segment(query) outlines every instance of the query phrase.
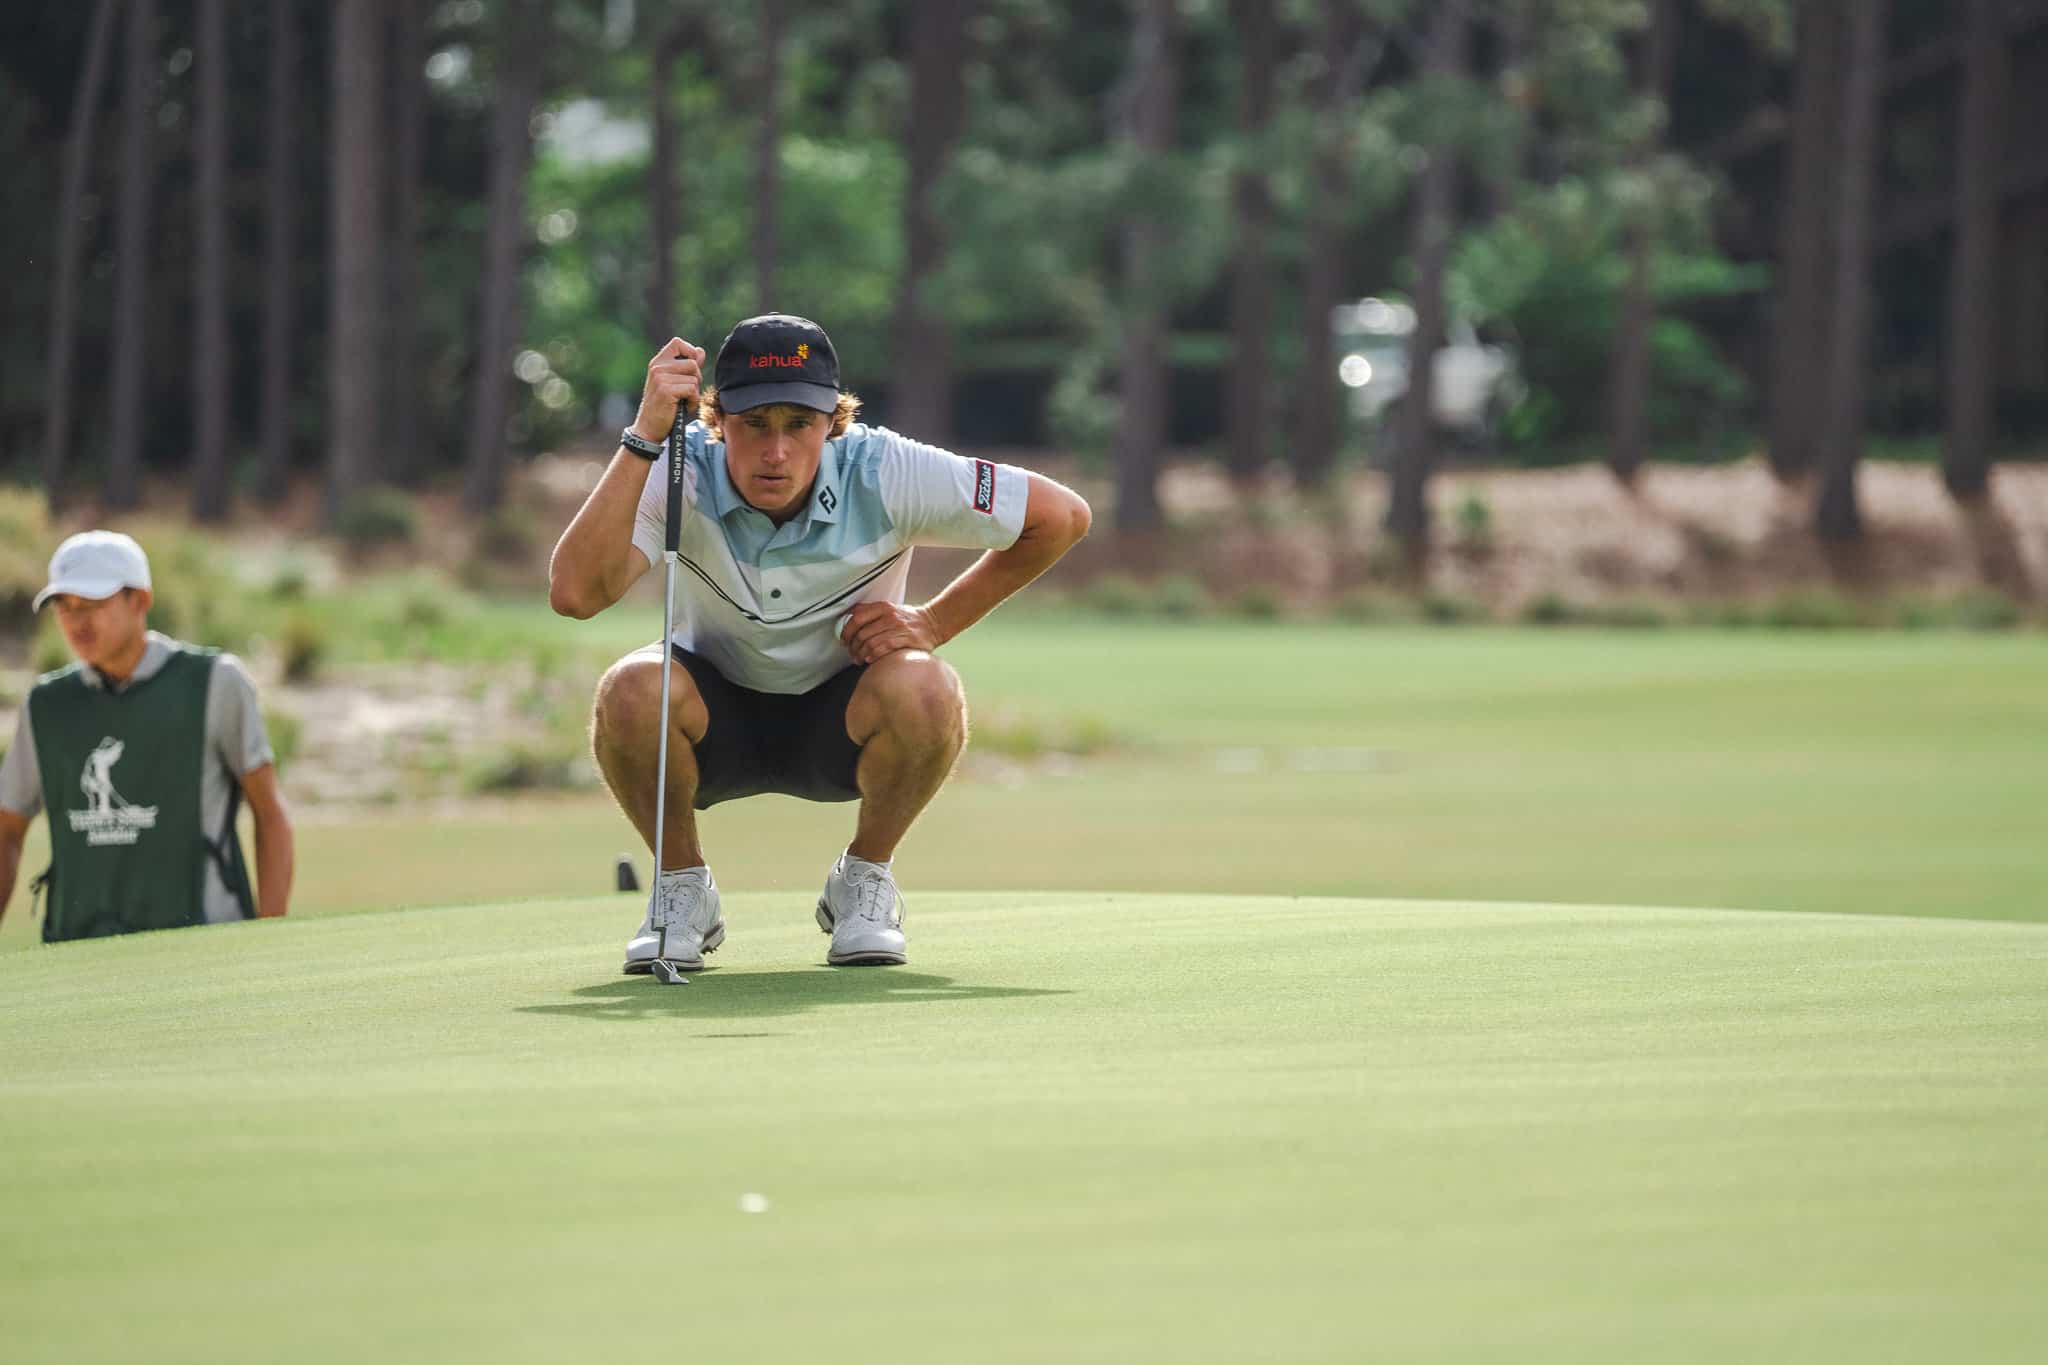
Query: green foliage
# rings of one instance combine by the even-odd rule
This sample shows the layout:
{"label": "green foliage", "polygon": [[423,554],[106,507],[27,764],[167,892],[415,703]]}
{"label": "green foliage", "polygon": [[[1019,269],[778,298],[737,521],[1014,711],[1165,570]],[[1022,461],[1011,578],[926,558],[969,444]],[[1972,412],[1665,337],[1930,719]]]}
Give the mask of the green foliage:
{"label": "green foliage", "polygon": [[1159,614],[1174,619],[1192,619],[1206,614],[1212,606],[1210,595],[1199,579],[1187,574],[1174,574],[1161,579],[1154,591],[1154,603]]}
{"label": "green foliage", "polygon": [[1108,722],[1093,713],[1050,717],[1020,712],[1007,707],[997,706],[973,715],[969,745],[970,752],[1026,761],[1056,755],[1087,758],[1122,748],[1122,742]]}
{"label": "green foliage", "polygon": [[57,542],[50,524],[47,501],[40,491],[9,484],[0,484],[0,633],[10,633],[24,621],[35,596],[45,584],[50,554]]}
{"label": "green foliage", "polygon": [[281,777],[301,751],[303,742],[303,723],[297,713],[282,707],[272,706],[264,708],[265,728],[271,743],[277,769]]}
{"label": "green foliage", "polygon": [[1268,621],[1279,619],[1283,612],[1283,604],[1278,594],[1271,587],[1255,583],[1242,588],[1230,599],[1229,608],[1231,614],[1247,620]]}
{"label": "green foliage", "polygon": [[1487,618],[1482,604],[1467,596],[1439,589],[1433,589],[1423,594],[1419,602],[1421,620],[1433,625],[1454,625],[1478,622]]}
{"label": "green foliage", "polygon": [[310,681],[319,671],[330,648],[330,630],[324,618],[311,611],[294,611],[286,620],[278,641],[283,677],[290,682]]}
{"label": "green foliage", "polygon": [[1492,548],[1493,516],[1491,505],[1483,490],[1475,486],[1469,486],[1460,491],[1453,506],[1452,519],[1455,540],[1458,546],[1469,551],[1486,551]]}
{"label": "green foliage", "polygon": [[401,490],[378,486],[349,496],[336,514],[332,530],[351,551],[364,552],[414,542],[418,529],[416,507],[412,498]]}
{"label": "green foliage", "polygon": [[[1624,181],[1575,179],[1527,196],[1508,214],[1461,239],[1446,290],[1458,314],[1507,326],[1517,344],[1528,395],[1503,425],[1503,439],[1529,463],[1541,463],[1577,442],[1602,435],[1619,299],[1626,277]],[[1660,311],[1651,335],[1651,424],[1657,440],[1697,438],[1699,432],[1725,428],[1738,417],[1748,399],[1747,384],[1704,333],[1681,316],[1686,305],[1754,292],[1764,284],[1760,270],[1731,263],[1709,248],[1696,218],[1704,212],[1704,192],[1695,181],[1669,168],[1659,189],[1663,235],[1653,260],[1654,295]]]}
{"label": "green foliage", "polygon": [[587,787],[594,781],[588,753],[582,746],[561,741],[545,742],[517,741],[472,764],[464,778],[465,789],[474,795],[507,794],[571,790]]}
{"label": "green foliage", "polygon": [[1126,574],[1107,573],[1096,577],[1078,596],[1079,603],[1090,609],[1109,616],[1129,616],[1141,614],[1149,608],[1148,594],[1144,584]]}

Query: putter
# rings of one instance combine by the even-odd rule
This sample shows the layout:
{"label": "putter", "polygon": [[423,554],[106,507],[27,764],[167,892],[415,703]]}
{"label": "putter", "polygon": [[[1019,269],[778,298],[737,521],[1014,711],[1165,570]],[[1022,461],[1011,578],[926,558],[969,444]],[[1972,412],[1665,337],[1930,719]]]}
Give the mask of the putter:
{"label": "putter", "polygon": [[[678,564],[684,464],[683,456],[684,434],[689,418],[680,402],[671,427],[668,455],[668,478],[663,557],[665,565],[664,626],[661,640],[663,660],[659,723],[660,727],[652,905],[659,914],[668,761],[670,684],[673,655],[672,635],[676,568]],[[664,985],[687,984],[687,979],[666,953],[667,922],[665,913],[658,927],[657,953],[651,969],[655,981]]]}

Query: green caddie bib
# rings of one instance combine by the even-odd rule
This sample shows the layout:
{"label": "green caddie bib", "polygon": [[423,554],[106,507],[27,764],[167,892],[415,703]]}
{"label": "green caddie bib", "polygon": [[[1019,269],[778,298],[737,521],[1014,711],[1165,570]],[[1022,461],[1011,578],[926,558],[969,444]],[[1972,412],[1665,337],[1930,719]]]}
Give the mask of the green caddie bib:
{"label": "green caddie bib", "polygon": [[204,923],[203,890],[210,845],[202,828],[201,789],[207,694],[217,651],[177,645],[159,672],[118,692],[87,684],[80,664],[39,678],[27,705],[49,821],[52,858],[50,896],[43,938],[55,942]]}

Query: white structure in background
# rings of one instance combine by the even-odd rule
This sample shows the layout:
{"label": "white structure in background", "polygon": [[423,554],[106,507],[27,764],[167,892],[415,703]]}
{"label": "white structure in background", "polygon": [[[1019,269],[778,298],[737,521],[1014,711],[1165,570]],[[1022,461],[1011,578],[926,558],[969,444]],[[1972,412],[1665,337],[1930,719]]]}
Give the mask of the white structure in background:
{"label": "white structure in background", "polygon": [[[1413,307],[1404,302],[1370,297],[1332,309],[1331,326],[1338,355],[1338,378],[1347,390],[1351,414],[1365,427],[1376,427],[1408,390],[1408,345],[1417,320]],[[1446,344],[1435,354],[1432,402],[1437,426],[1463,441],[1484,445],[1492,439],[1494,424],[1521,395],[1518,359],[1512,348],[1482,342],[1468,323],[1456,320],[1448,326]]]}

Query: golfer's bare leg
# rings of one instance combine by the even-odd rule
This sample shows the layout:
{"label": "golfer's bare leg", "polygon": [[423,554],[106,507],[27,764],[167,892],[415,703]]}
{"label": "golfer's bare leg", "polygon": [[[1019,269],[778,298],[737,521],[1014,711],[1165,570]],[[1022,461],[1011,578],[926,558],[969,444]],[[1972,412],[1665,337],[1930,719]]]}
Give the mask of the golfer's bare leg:
{"label": "golfer's bare leg", "polygon": [[[593,703],[592,750],[605,780],[626,815],[652,850],[659,762],[660,689],[663,666],[659,651],[640,651],[620,659],[601,677]],[[708,730],[708,713],[686,669],[677,663],[670,666],[670,726],[663,859],[667,871],[705,865],[694,816],[693,800],[699,777],[693,747]]]}
{"label": "golfer's bare leg", "polygon": [[868,667],[847,706],[846,721],[849,737],[862,748],[856,779],[863,797],[856,834],[848,849],[855,857],[875,862],[888,862],[906,831],[944,783],[966,741],[967,717],[964,693],[953,668],[924,651],[899,651]]}

